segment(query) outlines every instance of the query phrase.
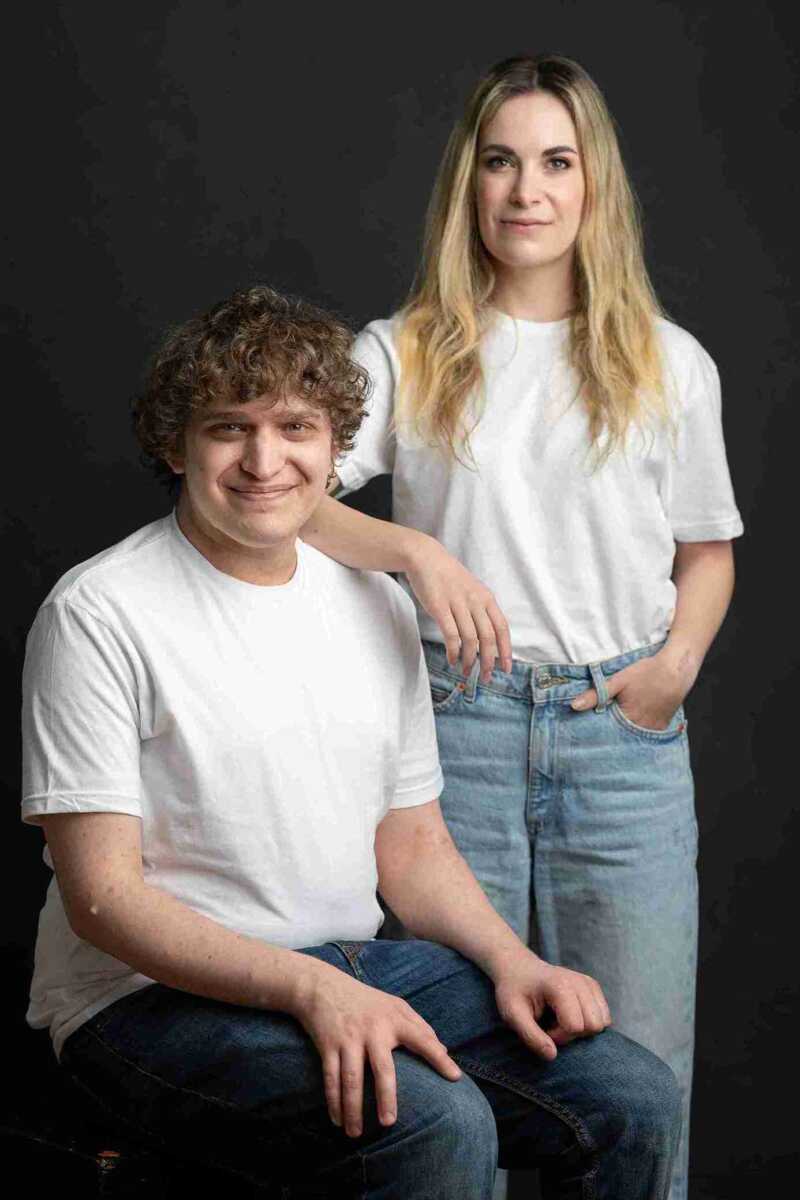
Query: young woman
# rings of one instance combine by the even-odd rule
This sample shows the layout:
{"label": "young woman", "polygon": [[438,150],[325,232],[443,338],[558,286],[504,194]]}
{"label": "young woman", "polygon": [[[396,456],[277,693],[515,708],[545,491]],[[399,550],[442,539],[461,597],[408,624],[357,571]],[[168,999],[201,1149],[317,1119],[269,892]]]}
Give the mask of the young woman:
{"label": "young woman", "polygon": [[580,66],[559,56],[503,61],[480,81],[447,145],[430,208],[423,261],[409,300],[395,318],[372,322],[357,340],[356,355],[375,381],[370,413],[355,450],[337,467],[342,486],[355,490],[377,473],[392,473],[394,526],[366,518],[328,498],[302,536],[353,566],[404,571],[417,596],[446,785],[441,802],[451,833],[498,910],[522,934],[530,927],[544,956],[597,977],[607,995],[616,1028],[653,1049],[672,1066],[684,1090],[687,1120],[671,1198],[686,1197],[688,1108],[691,1082],[697,918],[696,829],[684,702],[729,604],[733,582],[732,539],[742,531],[726,465],[716,367],[694,337],[663,317],[645,271],[635,204],[600,90]]}

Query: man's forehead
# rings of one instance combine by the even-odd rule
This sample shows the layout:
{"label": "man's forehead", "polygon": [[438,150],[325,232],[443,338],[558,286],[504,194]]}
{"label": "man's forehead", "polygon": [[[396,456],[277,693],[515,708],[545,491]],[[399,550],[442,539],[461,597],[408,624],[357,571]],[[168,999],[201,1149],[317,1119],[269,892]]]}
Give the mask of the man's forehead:
{"label": "man's forehead", "polygon": [[233,401],[229,398],[216,398],[199,413],[200,419],[242,417],[250,419],[273,416],[278,418],[290,412],[293,418],[306,417],[328,420],[328,414],[325,408],[311,404],[307,398],[289,394],[276,397],[274,394],[265,394],[248,401]]}

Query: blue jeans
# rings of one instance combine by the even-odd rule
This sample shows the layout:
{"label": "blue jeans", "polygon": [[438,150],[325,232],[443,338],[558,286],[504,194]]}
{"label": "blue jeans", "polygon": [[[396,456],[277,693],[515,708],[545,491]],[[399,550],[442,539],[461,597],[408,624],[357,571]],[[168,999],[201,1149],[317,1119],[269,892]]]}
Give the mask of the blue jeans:
{"label": "blue jeans", "polygon": [[[697,831],[685,716],[681,707],[665,731],[652,731],[633,725],[615,701],[608,702],[605,681],[623,667],[660,649],[656,644],[592,666],[514,664],[510,676],[496,670],[487,686],[477,684],[477,669],[467,679],[448,666],[443,646],[425,643],[445,786],[442,807],[450,832],[496,909],[526,941],[530,924],[534,942],[544,959],[591,974],[602,984],[616,1029],[652,1050],[674,1070],[683,1094],[683,1133],[676,1161],[670,1200],[685,1200],[687,1189],[689,1101],[691,1089],[697,933]],[[601,698],[595,710],[575,712],[568,702],[593,685]]]}
{"label": "blue jeans", "polygon": [[304,951],[375,987],[404,998],[433,1026],[465,1073],[457,1082],[446,1081],[427,1062],[403,1050],[395,1051],[399,1107],[397,1123],[387,1128],[377,1124],[371,1074],[366,1071],[364,1132],[352,1140],[331,1122],[325,1106],[319,1054],[302,1028],[290,1016],[228,1005],[156,985],[115,1002],[73,1033],[64,1044],[61,1062],[76,1082],[115,1115],[178,1155],[220,1166],[263,1186],[283,1182],[292,1197],[355,1197],[373,1200],[484,1200],[491,1195],[496,1164],[542,1167],[547,1196],[626,1200],[665,1197],[680,1123],[680,1099],[673,1073],[650,1052],[612,1031],[565,1046],[551,1064],[536,1058],[498,1017],[491,980],[458,953],[427,941],[331,943]]}

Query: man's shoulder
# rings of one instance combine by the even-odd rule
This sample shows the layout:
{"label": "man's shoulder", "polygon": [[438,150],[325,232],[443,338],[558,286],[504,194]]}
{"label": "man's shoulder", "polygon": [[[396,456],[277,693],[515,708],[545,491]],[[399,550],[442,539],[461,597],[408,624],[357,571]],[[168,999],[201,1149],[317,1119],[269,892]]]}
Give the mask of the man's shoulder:
{"label": "man's shoulder", "polygon": [[416,623],[416,615],[413,602],[400,584],[386,572],[363,570],[346,566],[306,543],[302,543],[305,567],[311,577],[328,588],[330,595],[337,595],[342,598],[349,596],[375,608],[386,616]]}
{"label": "man's shoulder", "polygon": [[72,567],[57,581],[44,601],[42,607],[71,603],[81,607],[92,607],[94,601],[120,588],[125,589],[138,576],[144,579],[152,574],[157,559],[169,537],[172,516],[160,519],[142,527],[120,541]]}

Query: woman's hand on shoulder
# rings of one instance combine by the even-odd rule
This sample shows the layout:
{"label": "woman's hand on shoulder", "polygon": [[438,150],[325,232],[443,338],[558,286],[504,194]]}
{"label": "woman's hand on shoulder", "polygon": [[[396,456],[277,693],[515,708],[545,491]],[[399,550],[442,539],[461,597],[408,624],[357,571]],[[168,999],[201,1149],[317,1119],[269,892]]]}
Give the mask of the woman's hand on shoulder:
{"label": "woman's hand on shoulder", "polygon": [[414,541],[405,573],[420,604],[437,624],[443,635],[449,663],[453,666],[461,659],[461,667],[465,675],[469,673],[478,654],[481,662],[480,682],[487,683],[498,659],[501,671],[510,672],[512,664],[511,643],[508,623],[489,588],[473,575],[435,539],[425,534]]}

